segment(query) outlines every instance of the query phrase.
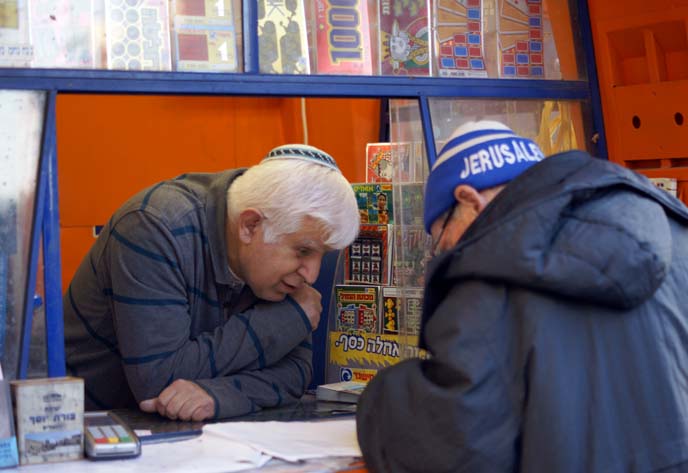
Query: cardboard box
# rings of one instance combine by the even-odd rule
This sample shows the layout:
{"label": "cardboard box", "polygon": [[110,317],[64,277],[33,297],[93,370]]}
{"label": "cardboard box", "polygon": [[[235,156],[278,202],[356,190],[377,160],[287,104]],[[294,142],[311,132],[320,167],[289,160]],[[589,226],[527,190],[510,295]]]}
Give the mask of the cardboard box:
{"label": "cardboard box", "polygon": [[83,433],[84,387],[83,378],[63,377],[11,381],[11,390],[16,422],[16,433],[19,451],[20,465],[59,461],[83,459]]}
{"label": "cardboard box", "polygon": [[3,379],[1,367],[0,370],[0,468],[12,467],[18,465],[18,456],[15,432],[14,429],[14,416],[13,418],[10,396],[9,381]]}

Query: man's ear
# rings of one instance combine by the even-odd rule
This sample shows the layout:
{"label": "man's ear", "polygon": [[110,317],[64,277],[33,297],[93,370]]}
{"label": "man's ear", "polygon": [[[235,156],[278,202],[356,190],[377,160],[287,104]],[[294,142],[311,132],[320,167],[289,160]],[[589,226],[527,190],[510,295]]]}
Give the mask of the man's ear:
{"label": "man's ear", "polygon": [[239,237],[242,242],[246,244],[250,243],[256,234],[259,226],[263,220],[263,214],[254,208],[248,208],[239,213],[237,222]]}
{"label": "man's ear", "polygon": [[479,214],[485,207],[489,201],[474,188],[468,185],[462,184],[454,188],[454,196],[459,205],[464,208],[472,210],[475,214]]}

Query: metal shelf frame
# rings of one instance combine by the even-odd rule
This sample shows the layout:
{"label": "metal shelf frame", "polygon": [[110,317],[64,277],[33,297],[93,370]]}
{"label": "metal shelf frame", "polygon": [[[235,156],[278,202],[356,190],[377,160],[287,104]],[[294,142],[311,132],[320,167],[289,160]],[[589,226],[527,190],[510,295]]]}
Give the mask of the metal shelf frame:
{"label": "metal shelf frame", "polygon": [[237,73],[152,72],[58,69],[0,69],[0,87],[5,89],[46,90],[62,93],[145,94],[188,95],[279,96],[339,97],[346,98],[400,98],[445,97],[515,99],[567,99],[590,100],[591,92],[587,81],[522,80],[516,79],[489,79],[409,77],[315,75],[288,75]]}
{"label": "metal shelf frame", "polygon": [[[591,105],[593,133],[597,136],[595,155],[607,159],[606,144],[587,0],[578,0],[577,12],[588,80],[573,81],[411,77],[311,75],[307,76],[259,74],[257,3],[253,0],[242,0],[244,73],[154,72],[57,69],[0,69],[0,89],[44,90],[49,92],[37,186],[30,254],[22,346],[19,377],[26,377],[39,249],[43,243],[48,375],[61,376],[65,373],[58,201],[56,134],[56,94],[82,93],[227,96],[335,97],[342,98],[401,98],[418,100],[428,160],[433,163],[436,155],[429,101],[434,98],[471,98],[512,100],[527,99],[580,100]],[[314,341],[314,359],[325,358],[326,336]],[[314,382],[323,382],[324,373],[314,373]]]}

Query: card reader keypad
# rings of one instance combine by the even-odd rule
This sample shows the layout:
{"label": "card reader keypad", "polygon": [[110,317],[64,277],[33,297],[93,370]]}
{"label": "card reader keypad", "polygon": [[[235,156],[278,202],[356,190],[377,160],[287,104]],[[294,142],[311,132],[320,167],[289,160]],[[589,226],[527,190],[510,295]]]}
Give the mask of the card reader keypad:
{"label": "card reader keypad", "polygon": [[91,434],[94,438],[96,443],[115,443],[132,442],[131,438],[121,426],[117,425],[111,426],[106,425],[102,426],[89,426],[88,429]]}

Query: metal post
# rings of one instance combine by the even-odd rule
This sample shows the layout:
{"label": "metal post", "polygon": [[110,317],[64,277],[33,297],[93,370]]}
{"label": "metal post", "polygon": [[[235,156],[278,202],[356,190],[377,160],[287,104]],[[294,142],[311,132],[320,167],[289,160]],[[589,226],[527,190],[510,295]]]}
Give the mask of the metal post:
{"label": "metal post", "polygon": [[258,0],[243,0],[242,5],[243,33],[244,42],[243,46],[244,52],[244,69],[245,73],[251,73],[255,74],[259,73],[259,53],[258,30]]}
{"label": "metal post", "polygon": [[48,166],[48,177],[46,199],[43,217],[43,244],[44,266],[45,309],[45,321],[48,377],[65,376],[66,370],[64,344],[63,309],[62,300],[59,213],[57,163],[56,131],[55,127],[56,99],[56,92],[51,92],[49,98],[50,104],[47,112],[51,115],[46,118],[46,135],[49,139],[43,144],[47,148]]}
{"label": "metal post", "polygon": [[419,98],[421,119],[428,163],[428,168],[431,170],[436,160],[436,151],[431,113],[427,96],[422,96]]}
{"label": "metal post", "polygon": [[592,33],[592,28],[587,0],[578,0],[578,19],[581,31],[582,41],[587,69],[588,81],[593,119],[593,132],[597,134],[598,138],[596,143],[597,156],[603,159],[608,159],[608,154],[601,100],[599,84],[598,80]]}

